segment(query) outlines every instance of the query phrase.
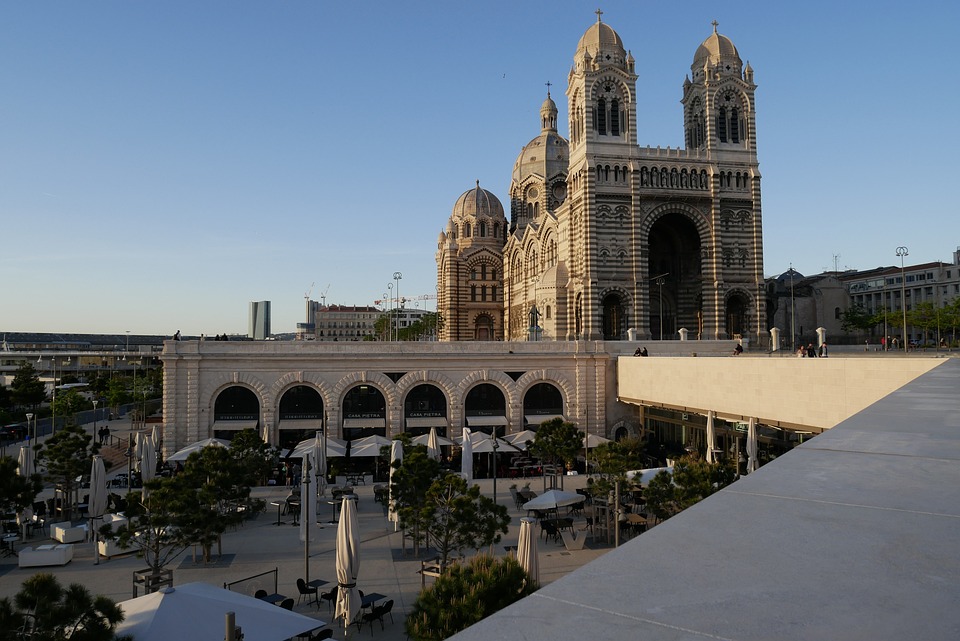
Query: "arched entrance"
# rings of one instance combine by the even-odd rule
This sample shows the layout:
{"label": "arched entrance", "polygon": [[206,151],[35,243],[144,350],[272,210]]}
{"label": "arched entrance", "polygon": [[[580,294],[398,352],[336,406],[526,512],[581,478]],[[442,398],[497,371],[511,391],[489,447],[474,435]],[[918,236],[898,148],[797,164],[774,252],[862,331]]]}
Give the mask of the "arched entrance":
{"label": "arched entrance", "polygon": [[218,439],[231,440],[236,433],[244,429],[250,429],[259,430],[260,405],[259,400],[253,391],[243,386],[235,385],[226,388],[217,395],[214,405],[214,413],[213,436]]}
{"label": "arched entrance", "polygon": [[467,426],[474,432],[480,431],[491,434],[495,429],[497,436],[504,436],[508,422],[506,415],[506,400],[503,392],[495,385],[488,383],[482,383],[472,388],[468,393],[465,400],[464,409]]}
{"label": "arched entrance", "polygon": [[625,307],[619,295],[615,293],[610,293],[604,297],[602,304],[602,316],[603,336],[604,340],[624,340],[626,337],[626,320]]}
{"label": "arched entrance", "polygon": [[343,406],[343,418],[342,435],[345,440],[352,440],[372,435],[386,436],[386,403],[385,398],[381,391],[369,384],[360,384],[350,389],[344,397]]}
{"label": "arched entrance", "polygon": [[747,314],[749,303],[745,295],[740,292],[734,292],[726,299],[726,331],[729,339],[735,336],[742,336],[748,333]]}
{"label": "arched entrance", "polygon": [[322,396],[315,388],[304,385],[298,385],[287,390],[280,399],[278,415],[278,443],[281,448],[288,449],[292,448],[301,441],[314,436],[316,432],[323,429],[324,406]]}
{"label": "arched entrance", "polygon": [[447,436],[447,400],[441,389],[432,384],[419,384],[411,389],[404,400],[404,411],[405,431],[415,437],[429,432],[431,427],[435,427],[439,435]]}
{"label": "arched entrance", "polygon": [[492,318],[486,314],[481,314],[476,319],[474,323],[474,341],[487,341],[494,340],[495,336],[494,331],[494,323]]}
{"label": "arched entrance", "polygon": [[651,228],[647,244],[650,249],[647,268],[650,280],[648,284],[649,298],[647,308],[650,312],[648,322],[651,337],[658,340],[662,334],[664,339],[677,339],[677,330],[683,327],[695,332],[699,328],[701,316],[701,276],[700,239],[695,224],[687,216],[677,213],[670,213],[659,218]]}
{"label": "arched entrance", "polygon": [[563,399],[560,390],[551,383],[542,382],[534,385],[528,389],[524,395],[523,403],[524,429],[536,430],[540,423],[557,418],[563,418]]}

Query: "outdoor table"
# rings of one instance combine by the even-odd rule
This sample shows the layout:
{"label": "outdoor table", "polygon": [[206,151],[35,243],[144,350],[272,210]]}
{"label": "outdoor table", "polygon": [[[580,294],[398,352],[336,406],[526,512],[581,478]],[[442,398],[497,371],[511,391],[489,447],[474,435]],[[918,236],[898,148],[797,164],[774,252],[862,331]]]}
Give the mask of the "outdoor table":
{"label": "outdoor table", "polygon": [[300,500],[286,500],[289,510],[293,516],[293,520],[290,525],[299,526],[299,518],[301,506]]}
{"label": "outdoor table", "polygon": [[365,594],[361,601],[361,609],[365,609],[374,605],[377,601],[381,600],[386,599],[386,596],[382,594],[374,592],[374,593]]}
{"label": "outdoor table", "polygon": [[288,597],[278,593],[274,593],[263,596],[258,598],[263,601],[274,604],[278,604]]}
{"label": "outdoor table", "polygon": [[4,556],[16,556],[17,553],[14,547],[15,543],[19,540],[20,535],[11,533],[3,535],[2,540],[2,552]]}
{"label": "outdoor table", "polygon": [[281,517],[281,510],[287,501],[283,500],[274,500],[276,501],[271,501],[271,505],[277,505],[277,521],[275,525],[279,526],[282,524]]}
{"label": "outdoor table", "polygon": [[307,586],[311,588],[318,588],[326,585],[330,582],[320,579],[314,579],[306,583]]}

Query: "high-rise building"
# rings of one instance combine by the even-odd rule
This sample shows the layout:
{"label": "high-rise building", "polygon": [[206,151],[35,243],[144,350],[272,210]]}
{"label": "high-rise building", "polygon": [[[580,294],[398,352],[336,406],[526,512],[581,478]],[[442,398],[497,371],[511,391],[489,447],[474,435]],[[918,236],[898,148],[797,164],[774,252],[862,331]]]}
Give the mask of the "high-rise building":
{"label": "high-rise building", "polygon": [[271,322],[270,301],[258,301],[256,302],[250,302],[249,313],[248,337],[255,340],[265,340],[271,336]]}
{"label": "high-rise building", "polygon": [[616,31],[602,21],[589,26],[576,47],[567,87],[569,140],[558,134],[558,110],[549,92],[539,111],[540,134],[524,146],[515,163],[510,188],[510,221],[496,195],[477,186],[461,195],[438,242],[438,309],[442,319],[441,340],[608,340],[677,338],[680,328],[700,339],[748,338],[763,344],[768,340],[764,292],[760,184],[757,155],[754,71],[744,63],[732,41],[715,29],[696,49],[689,74],[682,82],[684,148],[641,147],[636,140],[644,122],[643,87],[638,85],[635,61]]}

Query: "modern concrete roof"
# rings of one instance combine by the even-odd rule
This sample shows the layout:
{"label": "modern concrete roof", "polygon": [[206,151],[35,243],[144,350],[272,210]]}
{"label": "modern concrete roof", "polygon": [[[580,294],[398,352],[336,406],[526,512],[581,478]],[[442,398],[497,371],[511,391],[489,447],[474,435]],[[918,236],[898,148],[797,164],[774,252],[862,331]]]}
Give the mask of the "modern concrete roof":
{"label": "modern concrete roof", "polygon": [[463,641],[497,638],[569,640],[598,639],[693,640],[960,639],[960,444],[960,360],[953,357],[834,427],[698,504],[521,601],[452,638]]}

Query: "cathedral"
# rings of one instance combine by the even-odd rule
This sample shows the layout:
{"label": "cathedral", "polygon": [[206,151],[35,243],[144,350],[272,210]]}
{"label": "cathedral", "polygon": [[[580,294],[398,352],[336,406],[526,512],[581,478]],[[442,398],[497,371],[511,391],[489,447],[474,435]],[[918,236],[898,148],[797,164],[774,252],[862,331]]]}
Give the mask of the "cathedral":
{"label": "cathedral", "polygon": [[761,344],[766,343],[759,164],[757,160],[754,72],[749,63],[745,65],[732,41],[716,29],[697,48],[681,91],[685,148],[638,146],[638,120],[644,117],[638,91],[635,59],[600,11],[577,45],[566,88],[569,139],[558,132],[558,109],[549,92],[539,111],[540,134],[524,146],[514,165],[509,192],[510,220],[497,196],[478,185],[460,196],[437,243],[438,310],[442,320],[441,341],[526,340],[665,340],[681,338],[710,340],[740,338]]}

